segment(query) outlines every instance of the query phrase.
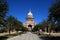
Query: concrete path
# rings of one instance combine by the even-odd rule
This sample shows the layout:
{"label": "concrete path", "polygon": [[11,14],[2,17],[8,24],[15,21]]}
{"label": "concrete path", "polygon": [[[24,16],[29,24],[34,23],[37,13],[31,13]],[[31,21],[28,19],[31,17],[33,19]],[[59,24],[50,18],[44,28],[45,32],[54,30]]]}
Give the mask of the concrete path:
{"label": "concrete path", "polygon": [[34,34],[30,32],[26,32],[28,33],[17,36],[13,38],[7,39],[8,40],[43,40],[39,38],[38,35]]}

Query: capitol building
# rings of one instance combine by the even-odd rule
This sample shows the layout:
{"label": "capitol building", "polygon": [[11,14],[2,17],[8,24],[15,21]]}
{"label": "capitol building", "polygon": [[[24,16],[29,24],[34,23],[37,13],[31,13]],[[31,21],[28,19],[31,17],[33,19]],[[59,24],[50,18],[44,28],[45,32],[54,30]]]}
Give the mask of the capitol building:
{"label": "capitol building", "polygon": [[35,24],[33,15],[31,11],[31,9],[28,13],[28,15],[27,15],[25,23],[23,24],[24,26],[25,27],[29,29],[30,30],[34,28]]}

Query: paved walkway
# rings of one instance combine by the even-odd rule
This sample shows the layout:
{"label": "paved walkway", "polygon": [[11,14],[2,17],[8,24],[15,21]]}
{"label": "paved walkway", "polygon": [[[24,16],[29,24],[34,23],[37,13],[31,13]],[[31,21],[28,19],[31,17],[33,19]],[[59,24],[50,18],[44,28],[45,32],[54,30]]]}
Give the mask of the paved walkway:
{"label": "paved walkway", "polygon": [[38,35],[34,34],[30,32],[26,32],[28,33],[17,36],[13,38],[7,39],[8,40],[43,40],[39,38]]}

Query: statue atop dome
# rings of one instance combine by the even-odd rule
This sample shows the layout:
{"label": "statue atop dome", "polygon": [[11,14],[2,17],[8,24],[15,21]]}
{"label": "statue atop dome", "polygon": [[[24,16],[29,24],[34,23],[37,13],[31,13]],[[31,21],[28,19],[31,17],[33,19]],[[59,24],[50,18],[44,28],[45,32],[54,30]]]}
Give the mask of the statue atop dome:
{"label": "statue atop dome", "polygon": [[28,15],[32,15],[32,13],[30,9]]}

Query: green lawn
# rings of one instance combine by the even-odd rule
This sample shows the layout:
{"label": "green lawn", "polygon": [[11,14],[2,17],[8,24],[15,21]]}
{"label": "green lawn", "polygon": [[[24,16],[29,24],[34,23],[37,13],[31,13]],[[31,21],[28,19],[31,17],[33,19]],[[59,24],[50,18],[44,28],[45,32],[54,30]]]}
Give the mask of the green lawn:
{"label": "green lawn", "polygon": [[24,33],[22,32],[17,33],[19,34],[15,33],[9,35],[8,33],[1,33],[0,36],[0,40],[5,40],[9,38],[12,38],[19,35],[23,34]]}
{"label": "green lawn", "polygon": [[51,33],[44,32],[40,32],[37,34],[45,35],[49,35],[50,34],[50,36],[59,37],[60,37],[60,33]]}

